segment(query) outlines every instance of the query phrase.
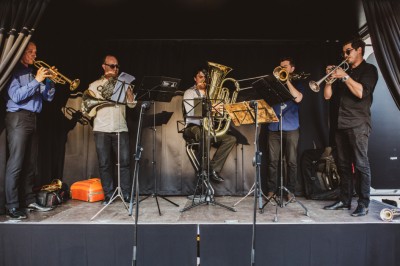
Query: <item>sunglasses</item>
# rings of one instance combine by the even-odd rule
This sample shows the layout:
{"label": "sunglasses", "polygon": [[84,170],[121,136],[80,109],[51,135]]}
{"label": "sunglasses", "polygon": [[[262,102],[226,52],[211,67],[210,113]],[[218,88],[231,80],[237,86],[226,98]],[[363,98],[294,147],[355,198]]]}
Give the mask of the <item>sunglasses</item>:
{"label": "sunglasses", "polygon": [[105,63],[103,64],[111,68],[112,69],[118,68],[119,70],[120,66],[117,64],[107,64]]}
{"label": "sunglasses", "polygon": [[344,57],[346,54],[347,56],[350,55],[351,51],[352,51],[355,49],[353,48],[349,49],[348,49],[345,51],[343,53]]}

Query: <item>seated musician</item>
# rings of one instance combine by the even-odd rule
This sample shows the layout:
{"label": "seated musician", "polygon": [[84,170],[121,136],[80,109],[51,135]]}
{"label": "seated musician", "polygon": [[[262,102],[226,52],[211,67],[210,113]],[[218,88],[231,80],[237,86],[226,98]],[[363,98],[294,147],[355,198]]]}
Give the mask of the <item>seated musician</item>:
{"label": "seated musician", "polygon": [[[186,119],[186,127],[183,133],[186,139],[192,139],[198,142],[202,142],[202,119],[194,117],[194,99],[199,98],[205,98],[207,90],[206,79],[207,71],[202,68],[198,68],[194,73],[194,78],[195,84],[187,90],[185,92],[183,97],[184,101],[184,106],[185,112],[188,117]],[[210,140],[212,144],[216,144],[218,147],[210,163],[210,179],[217,182],[222,182],[225,180],[221,177],[220,173],[230,152],[236,143],[236,138],[228,133],[226,133],[214,138],[212,135]],[[212,109],[212,113],[223,112],[223,103],[216,103]]]}

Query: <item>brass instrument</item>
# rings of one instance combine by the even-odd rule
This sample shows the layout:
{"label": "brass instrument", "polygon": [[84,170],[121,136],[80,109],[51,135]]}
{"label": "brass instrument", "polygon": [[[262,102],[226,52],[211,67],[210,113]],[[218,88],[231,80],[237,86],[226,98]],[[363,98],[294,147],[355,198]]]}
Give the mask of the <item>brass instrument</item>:
{"label": "brass instrument", "polygon": [[302,72],[298,73],[290,73],[284,68],[280,66],[278,66],[273,70],[273,74],[276,78],[282,82],[287,82],[288,78],[291,81],[303,79],[306,79],[311,74]]}
{"label": "brass instrument", "polygon": [[347,64],[347,59],[344,59],[339,65],[329,69],[329,72],[322,78],[318,81],[310,81],[309,83],[309,87],[315,92],[319,92],[320,88],[320,84],[325,81],[328,84],[332,84],[337,79],[332,79],[330,76],[339,68],[343,65],[343,70],[346,71],[348,70],[349,66],[348,62]]}
{"label": "brass instrument", "polygon": [[394,219],[395,216],[400,216],[400,209],[395,209],[383,208],[380,213],[380,217],[383,221],[390,222]]}
{"label": "brass instrument", "polygon": [[[231,78],[224,78],[232,69],[232,68],[219,64],[211,62],[208,62],[209,74],[209,87],[207,88],[209,97],[212,105],[217,104],[221,102],[227,104],[235,103],[237,98],[238,93],[240,89],[239,83],[235,79]],[[225,112],[221,115],[215,115],[214,120],[213,130],[210,128],[208,118],[205,118],[203,124],[204,129],[208,131],[210,130],[217,137],[223,135],[228,131],[231,120],[229,113]],[[229,98],[229,89],[223,86],[226,81],[230,81],[234,83],[235,90],[232,94],[231,98]]]}
{"label": "brass instrument", "polygon": [[82,97],[81,110],[82,113],[92,118],[93,117],[95,116],[97,112],[97,108],[106,105],[111,105],[115,104],[107,100],[103,100],[96,98],[94,94],[90,90],[86,90],[83,95]]}
{"label": "brass instrument", "polygon": [[48,64],[42,61],[40,61],[34,60],[34,66],[38,68],[43,67],[48,69],[48,71],[55,77],[51,77],[50,80],[51,80],[55,83],[62,84],[69,83],[70,85],[70,90],[73,91],[79,86],[80,82],[79,78],[72,81],[62,74],[56,70],[52,69],[51,68]]}

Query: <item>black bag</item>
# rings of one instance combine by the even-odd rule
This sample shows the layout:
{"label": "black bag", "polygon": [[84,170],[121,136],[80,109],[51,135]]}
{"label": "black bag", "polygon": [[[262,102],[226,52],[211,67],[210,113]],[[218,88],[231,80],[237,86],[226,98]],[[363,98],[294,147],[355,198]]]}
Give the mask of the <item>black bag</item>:
{"label": "black bag", "polygon": [[338,198],[339,192],[340,178],[338,174],[336,165],[333,157],[331,148],[327,147],[326,149],[313,149],[304,151],[301,161],[301,172],[304,183],[304,190],[306,198],[318,200],[334,200]]}
{"label": "black bag", "polygon": [[54,207],[62,203],[62,200],[59,194],[55,191],[50,192],[48,191],[42,190],[38,192],[36,196],[36,200],[38,204],[44,207]]}
{"label": "black bag", "polygon": [[41,191],[37,192],[36,199],[37,203],[40,205],[44,207],[54,207],[61,204],[61,203],[66,202],[69,198],[70,193],[69,188],[67,184],[62,182],[58,179],[54,179],[49,185],[45,185],[41,187]]}

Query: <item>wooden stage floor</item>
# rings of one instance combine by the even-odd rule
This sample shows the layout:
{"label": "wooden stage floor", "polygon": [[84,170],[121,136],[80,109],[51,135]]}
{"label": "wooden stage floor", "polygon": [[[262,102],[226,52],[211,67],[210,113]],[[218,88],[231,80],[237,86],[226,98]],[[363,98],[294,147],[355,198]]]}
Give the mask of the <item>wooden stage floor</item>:
{"label": "wooden stage floor", "polygon": [[[161,213],[159,216],[156,199],[152,196],[139,203],[139,224],[253,224],[254,197],[250,196],[236,205],[234,212],[217,205],[202,205],[180,213],[181,208],[192,205],[192,201],[184,196],[165,197],[179,205],[179,207],[175,206],[158,196]],[[125,224],[134,223],[134,216],[130,216],[122,201],[118,198],[108,206],[96,217],[92,221],[91,219],[103,206],[100,202],[90,203],[74,200],[69,201],[48,212],[30,212],[27,219],[19,221],[9,219],[6,215],[0,216],[0,223],[28,223],[51,224]],[[323,206],[330,204],[330,201],[324,201],[308,200],[302,197],[296,197],[308,210],[309,217],[305,215],[304,209],[297,203],[291,203],[282,208],[278,207],[278,223],[290,224],[359,223],[384,223],[379,217],[380,210],[386,207],[393,208],[392,206],[382,203],[380,198],[372,199],[368,215],[363,217],[354,217],[350,215],[357,206],[356,198],[353,199],[352,210],[327,211],[323,210]],[[256,223],[261,224],[275,223],[274,219],[277,208],[269,202],[262,213],[257,210]],[[242,197],[215,197],[216,202],[232,207]],[[398,201],[399,197],[383,197]],[[394,219],[392,223],[400,223],[400,219]]]}

